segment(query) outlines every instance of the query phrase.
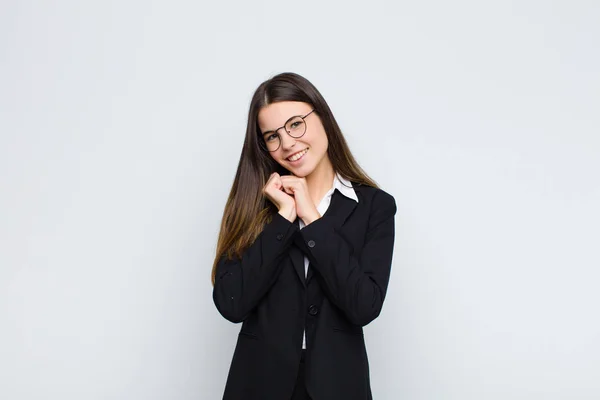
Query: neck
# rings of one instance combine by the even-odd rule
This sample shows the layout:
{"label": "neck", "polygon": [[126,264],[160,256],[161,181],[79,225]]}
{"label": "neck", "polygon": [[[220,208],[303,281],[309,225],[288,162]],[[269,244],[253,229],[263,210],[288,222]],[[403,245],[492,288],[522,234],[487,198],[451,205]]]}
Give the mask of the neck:
{"label": "neck", "polygon": [[314,204],[318,205],[321,200],[327,192],[327,191],[331,189],[335,173],[329,159],[325,158],[310,175],[306,176],[306,180],[309,192]]}

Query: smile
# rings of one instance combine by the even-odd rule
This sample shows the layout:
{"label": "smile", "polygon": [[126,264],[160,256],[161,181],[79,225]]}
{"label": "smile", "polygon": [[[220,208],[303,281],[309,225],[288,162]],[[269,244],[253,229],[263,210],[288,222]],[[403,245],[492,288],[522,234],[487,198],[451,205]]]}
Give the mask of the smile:
{"label": "smile", "polygon": [[303,150],[294,154],[287,158],[288,161],[297,161],[301,159],[307,153],[308,149],[309,148],[307,148]]}

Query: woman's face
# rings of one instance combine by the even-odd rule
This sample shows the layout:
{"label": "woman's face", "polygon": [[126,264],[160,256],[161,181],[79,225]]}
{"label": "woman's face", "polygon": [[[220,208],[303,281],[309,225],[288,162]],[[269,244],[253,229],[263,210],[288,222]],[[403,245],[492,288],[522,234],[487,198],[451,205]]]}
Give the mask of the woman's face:
{"label": "woman's face", "polygon": [[[303,119],[307,131],[299,138],[295,138],[289,135],[283,127],[276,132],[279,136],[280,144],[278,149],[269,153],[273,159],[292,174],[299,177],[306,177],[318,168],[325,167],[330,164],[327,153],[328,143],[327,136],[318,115],[314,111]],[[271,131],[258,139],[261,140],[274,139],[274,130],[283,126],[292,116],[306,116],[313,108],[308,104],[303,102],[289,101],[284,101],[271,104],[262,108],[258,114],[258,122],[261,134]]]}

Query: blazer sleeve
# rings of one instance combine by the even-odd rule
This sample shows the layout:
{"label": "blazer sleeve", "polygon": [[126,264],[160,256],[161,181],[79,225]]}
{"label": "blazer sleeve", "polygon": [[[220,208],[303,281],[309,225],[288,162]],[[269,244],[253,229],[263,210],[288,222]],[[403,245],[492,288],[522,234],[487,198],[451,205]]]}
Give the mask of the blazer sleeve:
{"label": "blazer sleeve", "polygon": [[300,231],[311,265],[322,276],[323,289],[333,303],[341,309],[351,323],[362,326],[367,325],[380,314],[386,293],[390,275],[395,233],[394,217],[397,210],[394,197],[383,191],[379,191],[373,197],[364,247],[360,253],[360,257],[356,257],[347,243],[335,230],[331,219],[325,216],[314,221]]}
{"label": "blazer sleeve", "polygon": [[220,314],[226,319],[235,323],[242,322],[275,282],[280,271],[280,261],[286,255],[295,235],[299,230],[298,226],[276,212],[270,223],[265,225],[263,230],[252,245],[245,250],[241,258],[237,257],[229,261],[223,254],[217,265],[215,279],[215,284],[213,288],[213,300]]}

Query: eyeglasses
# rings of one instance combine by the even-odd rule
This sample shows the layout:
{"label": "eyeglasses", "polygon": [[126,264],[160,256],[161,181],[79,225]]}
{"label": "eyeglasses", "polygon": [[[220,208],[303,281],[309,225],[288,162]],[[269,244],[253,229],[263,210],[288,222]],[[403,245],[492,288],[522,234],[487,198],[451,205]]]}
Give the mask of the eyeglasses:
{"label": "eyeglasses", "polygon": [[258,139],[262,148],[271,152],[277,151],[281,144],[281,138],[278,132],[280,129],[284,128],[287,133],[292,137],[297,139],[303,136],[306,131],[306,125],[305,118],[312,113],[316,109],[312,109],[310,112],[303,116],[293,116],[289,118],[283,126],[271,131],[267,131],[262,134],[262,140]]}

